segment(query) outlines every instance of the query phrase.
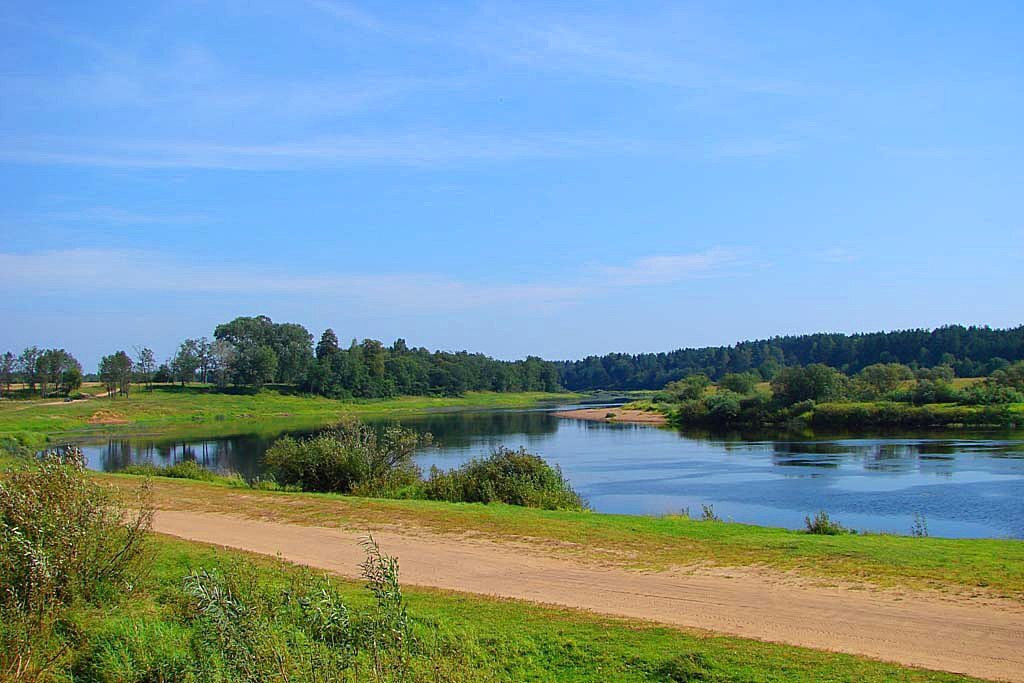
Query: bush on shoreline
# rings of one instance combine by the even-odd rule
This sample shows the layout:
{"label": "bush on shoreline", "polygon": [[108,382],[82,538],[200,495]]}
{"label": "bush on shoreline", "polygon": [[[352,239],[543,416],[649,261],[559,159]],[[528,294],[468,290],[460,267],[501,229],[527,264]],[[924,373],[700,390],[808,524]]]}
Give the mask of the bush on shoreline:
{"label": "bush on shoreline", "polygon": [[297,486],[305,491],[368,495],[380,495],[418,483],[422,476],[413,458],[416,448],[429,444],[432,440],[429,434],[422,435],[398,425],[391,425],[380,431],[360,422],[350,420],[336,428],[311,437],[298,439],[286,436],[275,441],[265,456],[265,462],[276,481],[285,486]]}
{"label": "bush on shoreline", "polygon": [[552,510],[584,510],[586,506],[580,495],[572,489],[559,468],[550,466],[539,456],[529,453],[523,447],[516,451],[499,446],[489,457],[471,460],[458,468],[446,471],[433,467],[423,486],[423,494],[427,499],[454,502],[483,503],[499,502],[514,505]]}

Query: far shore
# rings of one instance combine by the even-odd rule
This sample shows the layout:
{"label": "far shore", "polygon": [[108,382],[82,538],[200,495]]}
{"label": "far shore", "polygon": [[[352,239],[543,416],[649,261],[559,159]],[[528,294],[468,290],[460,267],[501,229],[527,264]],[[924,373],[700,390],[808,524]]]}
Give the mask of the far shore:
{"label": "far shore", "polygon": [[622,422],[661,425],[667,424],[667,417],[660,413],[634,409],[611,407],[591,408],[560,411],[553,413],[556,417],[606,422]]}

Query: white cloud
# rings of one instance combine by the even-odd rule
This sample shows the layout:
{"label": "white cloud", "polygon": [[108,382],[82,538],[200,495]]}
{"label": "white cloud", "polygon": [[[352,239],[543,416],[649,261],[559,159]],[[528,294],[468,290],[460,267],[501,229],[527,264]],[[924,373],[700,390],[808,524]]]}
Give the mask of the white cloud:
{"label": "white cloud", "polygon": [[479,134],[438,131],[336,136],[287,142],[239,144],[151,140],[136,141],[50,137],[28,140],[10,139],[0,143],[0,162],[165,169],[176,168],[235,170],[280,170],[335,167],[353,163],[395,163],[414,166],[486,161],[506,161],[542,158],[564,158],[597,151],[622,154],[641,151],[644,147],[632,141],[593,135],[525,134],[521,135]]}
{"label": "white cloud", "polygon": [[[596,266],[587,272],[567,276],[563,281],[511,282],[474,281],[427,273],[321,273],[300,275],[270,268],[203,263],[197,264],[154,252],[116,249],[70,249],[24,253],[0,253],[0,291],[42,294],[67,291],[70,286],[80,295],[107,291],[302,296],[366,306],[433,312],[500,306],[537,309],[564,306],[619,288],[673,284],[687,279],[731,275],[739,261],[735,251],[717,248],[702,253],[652,256],[618,266]],[[40,278],[40,273],[60,273],[59,277]]]}
{"label": "white cloud", "polygon": [[659,255],[642,258],[621,266],[604,266],[599,268],[599,272],[614,286],[631,286],[669,284],[685,280],[712,275],[720,275],[726,270],[737,266],[741,261],[741,253],[735,249],[715,248],[704,252],[676,255]]}
{"label": "white cloud", "polygon": [[128,225],[189,225],[206,224],[213,221],[212,217],[202,214],[158,214],[128,210],[110,206],[77,207],[72,211],[64,211],[40,214],[37,218],[47,221]]}

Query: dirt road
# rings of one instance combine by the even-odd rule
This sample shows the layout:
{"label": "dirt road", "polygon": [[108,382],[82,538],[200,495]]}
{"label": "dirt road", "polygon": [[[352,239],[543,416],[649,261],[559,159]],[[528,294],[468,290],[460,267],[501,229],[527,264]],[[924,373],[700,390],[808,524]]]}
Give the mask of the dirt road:
{"label": "dirt road", "polygon": [[[999,680],[1024,682],[1024,605],[1009,601],[942,597],[930,594],[820,587],[753,570],[719,570],[712,573],[661,572],[640,573],[545,556],[536,550],[485,540],[419,532],[373,532],[384,551],[399,558],[403,583],[580,608],[600,613],[789,644],[862,655],[883,660]],[[362,558],[358,532],[285,524],[210,513],[164,510],[157,513],[153,529],[170,535],[271,555],[279,553],[287,560],[356,578]]]}

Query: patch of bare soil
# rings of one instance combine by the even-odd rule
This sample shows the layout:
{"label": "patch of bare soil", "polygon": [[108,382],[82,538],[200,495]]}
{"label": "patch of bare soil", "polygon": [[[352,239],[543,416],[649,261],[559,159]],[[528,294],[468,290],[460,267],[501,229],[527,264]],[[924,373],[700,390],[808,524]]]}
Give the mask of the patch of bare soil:
{"label": "patch of bare soil", "polygon": [[555,412],[554,415],[558,417],[591,421],[612,422],[622,422],[662,425],[667,423],[666,417],[660,413],[631,409],[607,408],[589,408]]}
{"label": "patch of bare soil", "polygon": [[95,412],[88,418],[87,423],[95,425],[115,425],[128,424],[129,422],[123,415],[107,409],[102,409]]}

